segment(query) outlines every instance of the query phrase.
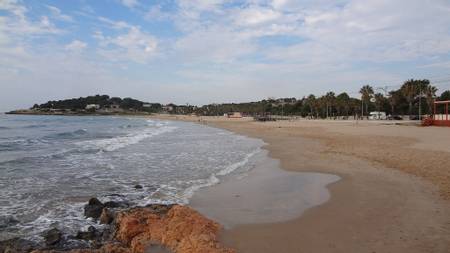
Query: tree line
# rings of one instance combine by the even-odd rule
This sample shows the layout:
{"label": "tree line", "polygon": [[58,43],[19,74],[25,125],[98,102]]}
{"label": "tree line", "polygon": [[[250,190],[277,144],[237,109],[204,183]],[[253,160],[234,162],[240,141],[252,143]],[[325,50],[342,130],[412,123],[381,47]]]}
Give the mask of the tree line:
{"label": "tree line", "polygon": [[[294,98],[268,99],[256,102],[244,103],[212,104],[196,108],[192,108],[192,113],[196,113],[202,115],[221,115],[228,112],[241,112],[252,116],[264,114],[300,116],[304,117],[317,118],[344,117],[342,118],[368,116],[371,111],[382,111],[389,115],[408,115],[412,117],[419,114],[424,115],[433,113],[433,102],[436,100],[450,100],[450,90],[445,91],[439,96],[437,96],[438,89],[430,83],[428,79],[418,80],[411,79],[404,82],[398,90],[376,92],[372,85],[364,85],[359,91],[360,98],[351,97],[348,93],[344,92],[337,95],[332,91],[328,92],[321,96],[310,95],[297,100]],[[443,113],[444,108],[439,108],[439,113]]]}
{"label": "tree line", "polygon": [[[191,114],[210,116],[219,116],[231,112],[240,112],[250,116],[254,116],[271,114],[275,115],[298,116],[313,118],[332,118],[367,117],[371,111],[382,111],[389,115],[424,115],[433,113],[433,101],[438,100],[450,100],[450,90],[446,90],[437,96],[438,89],[430,83],[428,79],[418,80],[411,79],[406,81],[396,90],[378,92],[370,85],[364,85],[359,91],[360,98],[351,97],[348,93],[344,92],[336,95],[333,91],[328,92],[321,96],[310,95],[299,99],[293,98],[270,98],[255,102],[212,104],[201,106],[169,104],[165,106],[159,103],[147,103],[131,98],[110,97],[106,95],[100,95],[53,101],[42,104],[35,104],[32,109],[40,110],[57,109],[76,111],[84,110],[88,104],[96,104],[103,108],[107,108],[113,105],[119,106],[122,110],[137,111],[144,111],[156,113]],[[443,113],[445,108],[439,107],[437,113]]]}

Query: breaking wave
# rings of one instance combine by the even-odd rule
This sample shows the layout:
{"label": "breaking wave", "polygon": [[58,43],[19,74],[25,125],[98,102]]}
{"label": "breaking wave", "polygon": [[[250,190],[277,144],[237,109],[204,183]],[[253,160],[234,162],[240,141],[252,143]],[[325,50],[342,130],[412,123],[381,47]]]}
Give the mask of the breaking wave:
{"label": "breaking wave", "polygon": [[176,127],[166,126],[167,127],[156,128],[152,128],[128,134],[124,136],[120,136],[112,138],[94,140],[90,140],[79,142],[76,144],[86,149],[98,149],[101,151],[106,151],[108,152],[123,148],[132,145],[136,144],[140,142],[145,139],[158,135],[165,133],[170,132],[176,129]]}

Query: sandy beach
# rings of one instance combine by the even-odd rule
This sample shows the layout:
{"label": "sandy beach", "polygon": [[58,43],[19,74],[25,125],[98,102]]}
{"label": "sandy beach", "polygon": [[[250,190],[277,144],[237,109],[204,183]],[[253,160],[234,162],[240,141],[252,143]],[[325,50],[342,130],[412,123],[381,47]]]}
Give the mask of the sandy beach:
{"label": "sandy beach", "polygon": [[264,140],[270,157],[279,160],[281,169],[296,172],[310,172],[327,173],[339,176],[340,180],[328,186],[331,195],[330,200],[321,205],[308,209],[296,218],[281,222],[240,225],[222,231],[221,241],[227,246],[234,248],[239,252],[448,252],[450,248],[450,169],[448,165],[450,161],[450,133],[447,128],[396,125],[378,122],[330,121],[309,121],[303,120],[260,123],[245,119],[232,120],[216,117],[158,116],[159,118],[192,121],[227,129],[236,133]]}

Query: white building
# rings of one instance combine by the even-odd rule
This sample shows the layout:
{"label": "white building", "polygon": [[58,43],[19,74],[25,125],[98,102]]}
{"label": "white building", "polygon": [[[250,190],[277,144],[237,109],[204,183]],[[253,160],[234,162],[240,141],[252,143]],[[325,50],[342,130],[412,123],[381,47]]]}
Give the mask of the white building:
{"label": "white building", "polygon": [[90,104],[86,105],[85,109],[87,110],[91,110],[92,109],[96,110],[100,109],[100,105],[96,104]]}

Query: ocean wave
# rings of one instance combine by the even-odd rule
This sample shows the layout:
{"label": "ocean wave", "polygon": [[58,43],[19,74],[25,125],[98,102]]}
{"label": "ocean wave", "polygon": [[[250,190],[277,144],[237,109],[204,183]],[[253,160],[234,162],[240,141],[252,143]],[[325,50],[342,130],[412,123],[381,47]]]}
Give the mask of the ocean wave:
{"label": "ocean wave", "polygon": [[0,143],[0,151],[16,151],[14,150],[18,149],[10,144],[4,143]]}
{"label": "ocean wave", "polygon": [[24,126],[21,128],[29,129],[36,128],[40,128],[47,127],[47,125],[43,124],[33,124],[35,125],[30,125]]}
{"label": "ocean wave", "polygon": [[67,137],[71,138],[72,137],[76,137],[87,134],[87,129],[79,129],[74,131],[68,132],[64,132],[56,134],[55,136],[60,137]]}
{"label": "ocean wave", "polygon": [[108,152],[123,148],[140,142],[143,140],[154,136],[173,131],[176,127],[167,126],[167,127],[147,129],[141,132],[131,133],[127,135],[106,139],[92,140],[84,141],[76,143],[78,145],[88,149],[98,149],[102,151],[106,151]]}
{"label": "ocean wave", "polygon": [[224,176],[228,175],[247,164],[253,156],[261,151],[260,147],[245,156],[241,161],[234,163],[228,166],[222,170],[216,173],[211,174],[208,178],[193,180],[182,182],[190,186],[183,190],[181,186],[179,186],[179,181],[171,183],[167,185],[161,185],[157,190],[157,192],[160,192],[164,197],[159,196],[156,198],[152,196],[145,198],[141,201],[140,205],[157,204],[171,204],[175,203],[182,204],[189,204],[190,200],[198,190],[215,185],[221,182],[220,178]]}
{"label": "ocean wave", "polygon": [[79,138],[79,137],[87,134],[88,133],[87,129],[77,129],[79,130],[72,131],[62,132],[45,136],[43,139],[70,139]]}
{"label": "ocean wave", "polygon": [[190,199],[191,199],[195,192],[205,187],[207,187],[215,185],[219,183],[221,181],[215,176],[217,175],[213,174],[207,179],[202,179],[194,181],[193,180],[193,185],[189,187],[185,190],[184,191],[181,197],[182,204],[188,204]]}
{"label": "ocean wave", "polygon": [[0,130],[7,130],[12,128],[1,126],[0,125]]}
{"label": "ocean wave", "polygon": [[244,159],[240,161],[230,165],[225,168],[217,173],[215,174],[218,176],[224,176],[231,173],[237,169],[243,166],[248,163],[251,157],[252,157],[261,151],[262,150],[258,148],[252,152],[246,155]]}
{"label": "ocean wave", "polygon": [[140,127],[140,125],[126,124],[128,125],[124,125],[118,127],[121,129],[125,129],[130,128]]}
{"label": "ocean wave", "polygon": [[258,148],[245,156],[241,161],[232,164],[220,171],[211,175],[209,178],[192,181],[193,185],[189,187],[183,192],[182,197],[182,204],[188,204],[190,199],[195,193],[197,191],[202,188],[212,186],[218,184],[220,181],[219,177],[228,175],[240,168],[241,168],[247,164],[253,156],[260,152],[260,149]]}
{"label": "ocean wave", "polygon": [[18,138],[13,140],[6,139],[4,142],[3,139],[0,143],[0,151],[15,151],[28,150],[35,145],[46,144],[48,143],[44,140],[40,139],[24,138]]}

